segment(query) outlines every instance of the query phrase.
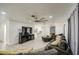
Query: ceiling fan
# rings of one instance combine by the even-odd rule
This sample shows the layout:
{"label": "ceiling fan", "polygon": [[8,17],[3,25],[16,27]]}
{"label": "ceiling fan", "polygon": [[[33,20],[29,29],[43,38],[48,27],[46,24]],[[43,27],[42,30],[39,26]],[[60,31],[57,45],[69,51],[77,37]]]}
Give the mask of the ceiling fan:
{"label": "ceiling fan", "polygon": [[42,17],[40,18],[36,15],[31,15],[32,18],[36,20],[33,22],[44,22],[49,20],[44,20],[47,18]]}

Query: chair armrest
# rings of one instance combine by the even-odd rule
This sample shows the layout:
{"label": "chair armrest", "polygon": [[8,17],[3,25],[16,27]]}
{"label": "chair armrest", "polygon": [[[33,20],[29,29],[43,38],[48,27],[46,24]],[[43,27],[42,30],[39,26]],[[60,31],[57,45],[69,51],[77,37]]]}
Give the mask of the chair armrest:
{"label": "chair armrest", "polygon": [[58,47],[55,47],[55,49],[59,51],[67,54],[67,55],[70,54],[66,51]]}

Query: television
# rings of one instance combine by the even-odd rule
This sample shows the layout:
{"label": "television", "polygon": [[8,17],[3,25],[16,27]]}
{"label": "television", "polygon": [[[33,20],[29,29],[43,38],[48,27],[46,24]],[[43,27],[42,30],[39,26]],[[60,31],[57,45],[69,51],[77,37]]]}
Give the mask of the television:
{"label": "television", "polygon": [[30,34],[32,34],[32,27],[26,27],[22,26],[22,33],[23,35],[27,33]]}

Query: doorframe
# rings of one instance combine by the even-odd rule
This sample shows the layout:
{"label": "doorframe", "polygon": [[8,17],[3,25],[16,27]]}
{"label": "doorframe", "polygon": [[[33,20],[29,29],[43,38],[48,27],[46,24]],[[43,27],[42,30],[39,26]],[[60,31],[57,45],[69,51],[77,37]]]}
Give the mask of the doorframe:
{"label": "doorframe", "polygon": [[[79,16],[78,19],[78,44],[77,53],[79,56]],[[78,17],[79,15],[79,2],[78,4]]]}
{"label": "doorframe", "polygon": [[[71,49],[70,42],[71,42],[71,19],[70,19],[71,17],[68,19],[68,43]],[[69,21],[70,21],[70,27],[69,27]],[[70,35],[69,32],[70,32]],[[70,28],[70,29],[69,29]]]}

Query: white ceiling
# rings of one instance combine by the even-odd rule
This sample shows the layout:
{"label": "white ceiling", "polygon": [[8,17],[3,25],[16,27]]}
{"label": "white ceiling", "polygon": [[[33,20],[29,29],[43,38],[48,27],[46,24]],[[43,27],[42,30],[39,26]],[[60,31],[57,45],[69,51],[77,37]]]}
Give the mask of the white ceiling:
{"label": "white ceiling", "polygon": [[[8,13],[7,14],[11,20],[15,20],[24,21],[32,19],[30,17],[30,15],[35,14],[37,14],[42,17],[45,17],[49,20],[57,22],[60,22],[68,18],[68,16],[72,11],[74,7],[76,4],[72,3],[74,4],[70,3],[15,3],[17,4],[13,3],[9,3],[11,4],[5,3],[0,3],[0,12],[4,11]],[[50,16],[54,16],[53,17],[52,19],[47,18]]]}

